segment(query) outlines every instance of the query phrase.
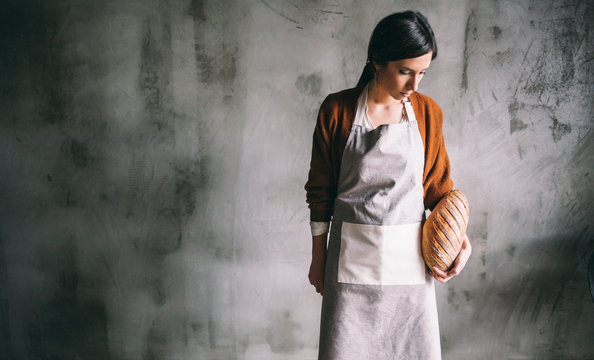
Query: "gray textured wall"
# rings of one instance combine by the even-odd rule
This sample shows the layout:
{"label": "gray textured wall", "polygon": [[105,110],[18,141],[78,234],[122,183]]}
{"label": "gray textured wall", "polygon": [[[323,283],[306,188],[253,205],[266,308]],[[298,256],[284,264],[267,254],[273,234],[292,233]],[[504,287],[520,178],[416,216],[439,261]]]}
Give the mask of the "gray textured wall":
{"label": "gray textured wall", "polygon": [[315,114],[324,95],[354,85],[364,62],[367,40],[376,21],[391,12],[412,8],[426,13],[437,35],[441,50],[420,90],[436,99],[445,112],[445,134],[456,186],[466,192],[472,205],[470,236],[475,252],[462,276],[437,288],[444,359],[594,359],[594,308],[586,282],[586,262],[594,248],[593,30],[593,1],[561,0],[521,1],[386,1],[381,2],[257,0],[4,1],[0,13],[0,359],[313,359],[316,353],[320,300],[306,280],[310,247],[304,191]]}

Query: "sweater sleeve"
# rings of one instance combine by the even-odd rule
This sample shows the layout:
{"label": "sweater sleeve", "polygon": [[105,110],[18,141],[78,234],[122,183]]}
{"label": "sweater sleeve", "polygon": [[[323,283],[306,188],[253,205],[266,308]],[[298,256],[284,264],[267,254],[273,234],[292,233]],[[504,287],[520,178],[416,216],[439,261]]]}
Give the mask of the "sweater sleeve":
{"label": "sweater sleeve", "polygon": [[443,196],[453,189],[453,182],[450,176],[450,164],[448,155],[445,146],[445,142],[442,129],[443,123],[443,117],[441,109],[436,104],[432,104],[427,111],[428,116],[426,121],[427,129],[427,150],[425,167],[427,171],[424,183],[425,193],[425,208],[432,210],[436,206]]}
{"label": "sweater sleeve", "polygon": [[317,222],[327,222],[331,220],[337,189],[337,185],[333,169],[331,146],[333,145],[331,124],[332,117],[336,116],[334,107],[330,105],[330,97],[327,97],[322,104],[319,111],[316,125],[313,136],[313,141],[310,166],[308,180],[305,186],[306,194],[306,198],[310,211],[310,220]]}

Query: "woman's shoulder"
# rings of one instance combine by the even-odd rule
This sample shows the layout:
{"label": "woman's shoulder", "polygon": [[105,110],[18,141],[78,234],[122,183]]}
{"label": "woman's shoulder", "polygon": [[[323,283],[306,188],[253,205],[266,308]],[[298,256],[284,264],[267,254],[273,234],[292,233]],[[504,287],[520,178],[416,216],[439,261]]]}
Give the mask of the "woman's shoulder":
{"label": "woman's shoulder", "polygon": [[430,97],[416,91],[411,95],[410,99],[413,104],[417,103],[419,107],[428,108],[433,110],[437,110],[441,112],[441,110],[438,104]]}
{"label": "woman's shoulder", "polygon": [[362,89],[356,87],[329,94],[322,103],[318,115],[318,124],[327,131],[334,134],[339,133],[343,136],[347,136],[354,120],[358,99],[361,93]]}
{"label": "woman's shoulder", "polygon": [[430,97],[415,91],[409,98],[412,104],[415,115],[420,127],[424,128],[428,132],[440,132],[443,124],[443,114],[441,109],[437,103]]}
{"label": "woman's shoulder", "polygon": [[409,98],[413,106],[414,111],[418,121],[425,124],[425,126],[432,127],[441,127],[443,120],[443,114],[441,109],[437,103],[430,97],[415,91]]}
{"label": "woman's shoulder", "polygon": [[323,102],[321,108],[327,111],[330,110],[332,111],[341,109],[346,107],[349,108],[356,106],[357,101],[363,89],[364,88],[359,87],[355,87],[346,89],[327,95]]}

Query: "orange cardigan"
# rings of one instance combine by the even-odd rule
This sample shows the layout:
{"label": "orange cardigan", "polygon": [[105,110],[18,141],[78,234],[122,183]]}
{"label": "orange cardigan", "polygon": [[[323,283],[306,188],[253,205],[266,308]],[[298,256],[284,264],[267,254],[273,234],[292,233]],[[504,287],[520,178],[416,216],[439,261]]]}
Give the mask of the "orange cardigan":
{"label": "orange cardigan", "polygon": [[[307,203],[309,204],[311,221],[326,222],[331,220],[338,184],[342,155],[355,117],[357,101],[363,89],[359,87],[328,95],[321,105],[313,137],[312,154],[308,180],[305,186]],[[425,208],[432,210],[443,196],[453,188],[453,182],[450,178],[450,166],[442,132],[442,125],[443,121],[442,112],[438,105],[430,98],[417,92],[413,92],[409,98],[413,107],[425,151],[425,163],[423,176],[424,198]]]}

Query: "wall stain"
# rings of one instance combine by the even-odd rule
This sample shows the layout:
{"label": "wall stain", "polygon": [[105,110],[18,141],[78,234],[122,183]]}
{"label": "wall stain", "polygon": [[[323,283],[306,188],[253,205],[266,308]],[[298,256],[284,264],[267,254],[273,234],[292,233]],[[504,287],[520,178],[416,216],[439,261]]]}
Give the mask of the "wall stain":
{"label": "wall stain", "polygon": [[237,75],[237,58],[237,48],[233,48],[229,49],[222,45],[213,53],[208,51],[204,45],[200,44],[195,44],[194,48],[196,61],[199,71],[199,80],[205,84],[208,85],[220,84],[226,87],[230,87],[230,84],[233,82]]}
{"label": "wall stain", "polygon": [[525,130],[528,126],[517,116],[518,110],[522,109],[525,105],[518,103],[517,98],[513,98],[508,107],[508,111],[511,117],[510,120],[510,135],[516,132]]}
{"label": "wall stain", "polygon": [[109,353],[107,335],[107,313],[102,301],[81,294],[81,290],[85,290],[90,285],[81,275],[77,265],[78,252],[73,240],[68,240],[58,244],[54,243],[48,254],[41,254],[44,258],[41,262],[43,269],[54,281],[55,291],[41,307],[32,312],[32,320],[27,326],[27,336],[29,356],[38,359],[109,358]]}
{"label": "wall stain", "polygon": [[196,62],[198,66],[199,72],[199,80],[206,84],[211,84],[215,83],[216,73],[214,68],[215,60],[213,56],[209,55],[203,45],[199,44],[195,44],[194,48],[195,52],[195,56]]}
{"label": "wall stain", "polygon": [[[264,0],[259,0],[263,5],[281,18],[294,25],[298,29],[303,30],[306,26],[321,24],[338,18],[343,19],[348,19],[352,17],[339,10],[343,8],[338,3],[334,4],[323,4],[319,2],[292,2],[273,0],[274,1]],[[338,38],[342,32],[333,32],[332,38]]]}
{"label": "wall stain", "polygon": [[[581,43],[582,39],[576,28],[576,22],[574,18],[569,19],[556,19],[539,21],[539,26],[541,31],[545,31],[551,36],[540,43],[540,54],[547,54],[547,56],[539,56],[531,67],[527,72],[529,75],[522,87],[526,94],[536,96],[540,99],[543,93],[554,93],[556,97],[561,97],[563,93],[572,86],[575,76],[575,54]],[[559,60],[557,61],[550,61],[551,57]]]}
{"label": "wall stain", "polygon": [[523,159],[526,153],[526,151],[522,146],[521,144],[518,144],[518,153],[520,160],[524,160]]}
{"label": "wall stain", "polygon": [[139,204],[142,199],[143,195],[148,193],[149,189],[149,185],[154,179],[154,165],[151,165],[150,170],[148,169],[146,158],[141,155],[137,155],[137,151],[132,151],[131,156],[130,163],[128,167],[127,180],[128,185],[127,190],[128,203],[126,215],[127,218],[131,218],[135,213]]}
{"label": "wall stain", "polygon": [[452,286],[448,286],[447,297],[447,301],[450,306],[455,310],[459,310],[460,304],[459,297],[454,287]]}
{"label": "wall stain", "polygon": [[169,350],[169,341],[168,334],[167,330],[160,328],[153,321],[153,324],[147,332],[145,336],[145,348],[143,351],[143,360],[163,360],[168,358]]}
{"label": "wall stain", "polygon": [[320,9],[317,9],[315,10],[326,14],[343,15],[344,15],[344,13],[339,11],[324,10]]}
{"label": "wall stain", "polygon": [[471,54],[470,45],[471,47],[471,42],[475,42],[478,38],[478,30],[476,22],[476,15],[474,9],[468,14],[467,21],[466,20],[464,43],[463,61],[462,76],[461,87],[464,92],[468,90],[468,73],[469,59]]}
{"label": "wall stain", "polygon": [[552,125],[548,128],[552,130],[552,137],[555,143],[556,143],[561,140],[562,137],[567,134],[571,132],[571,125],[569,124],[560,123],[555,117],[552,117]]}
{"label": "wall stain", "polygon": [[165,257],[171,252],[166,250],[162,251],[158,249],[150,248],[145,245],[146,240],[142,239],[133,239],[132,242],[137,251],[139,252],[142,258],[144,272],[141,284],[150,296],[155,306],[160,307],[166,304],[168,297],[166,289],[163,282],[163,277],[166,273],[164,267],[164,263]]}
{"label": "wall stain", "polygon": [[72,139],[70,143],[70,148],[71,158],[76,167],[82,168],[87,167],[90,161],[90,158],[87,144],[83,142]]}
{"label": "wall stain", "polygon": [[[191,180],[181,177],[172,165],[175,160],[166,163],[168,156],[159,152],[151,151],[156,147],[170,148],[176,142],[175,125],[179,118],[171,108],[172,49],[172,23],[169,6],[166,1],[159,1],[158,15],[144,19],[141,49],[141,60],[138,85],[144,98],[144,110],[149,123],[141,128],[134,140],[139,154],[133,153],[128,171],[128,206],[126,218],[137,226],[139,232],[130,238],[135,249],[143,261],[144,275],[142,281],[143,286],[157,307],[162,307],[167,303],[169,294],[165,281],[168,277],[168,269],[164,266],[167,256],[179,251],[182,247],[184,220],[193,213],[195,207]],[[165,359],[168,345],[168,338],[154,326],[146,336],[147,346],[143,354],[146,359]],[[203,3],[195,0],[186,11],[197,20],[204,18]]]}
{"label": "wall stain", "polygon": [[191,0],[190,4],[188,8],[187,13],[191,16],[192,16],[195,22],[203,22],[207,20],[206,13],[204,7],[204,0]]}
{"label": "wall stain", "polygon": [[[170,123],[171,113],[167,111],[168,99],[168,90],[170,83],[172,67],[171,64],[171,26],[167,19],[156,21],[152,19],[146,19],[144,23],[143,37],[141,48],[141,62],[138,82],[145,101],[145,110],[151,123],[154,127],[156,131],[161,132],[170,127]],[[167,136],[173,135],[170,130],[169,133],[163,133]],[[165,12],[161,16],[166,17]]]}
{"label": "wall stain", "polygon": [[299,22],[273,7],[267,2],[264,0],[260,0],[265,6],[271,10],[276,14],[292,23],[299,25]]}
{"label": "wall stain", "polygon": [[179,217],[185,220],[195,213],[196,208],[197,194],[199,189],[205,186],[205,179],[207,178],[200,169],[201,169],[200,163],[196,166],[181,168],[175,170],[176,177],[175,184],[175,188],[176,208],[178,209]]}
{"label": "wall stain", "polygon": [[471,221],[469,222],[469,226],[467,230],[467,233],[470,239],[476,241],[480,240],[482,246],[487,244],[487,242],[489,233],[488,228],[488,223],[489,213],[485,211],[473,213],[471,208]]}
{"label": "wall stain", "polygon": [[[14,50],[15,60],[20,61],[20,69],[15,69],[10,73],[21,74],[15,94],[26,94],[29,99],[18,117],[23,130],[29,132],[30,139],[36,139],[35,151],[44,152],[40,158],[50,158],[50,163],[46,165],[48,173],[43,191],[52,200],[44,202],[44,211],[51,211],[51,207],[56,205],[70,208],[86,202],[89,198],[87,190],[101,186],[102,176],[102,148],[107,128],[107,123],[104,108],[107,104],[104,96],[105,60],[89,56],[97,45],[88,45],[83,39],[91,25],[74,20],[75,16],[68,8],[55,3],[25,2],[26,5],[17,5],[8,13],[20,22],[10,32],[18,35],[18,48],[6,44],[7,48]],[[31,127],[30,123],[40,123],[44,125]],[[33,117],[25,108],[30,106]],[[3,68],[3,78],[9,69]],[[80,184],[85,184],[84,192]]]}
{"label": "wall stain", "polygon": [[218,73],[217,80],[224,84],[231,83],[234,81],[237,75],[237,48],[229,49],[223,48],[222,59],[219,59],[220,69],[219,67]]}
{"label": "wall stain", "polygon": [[562,69],[561,80],[563,84],[567,85],[574,81],[575,73],[575,54],[583,39],[577,30],[575,18],[564,19],[559,22],[555,21],[552,26],[561,28],[562,32],[552,31],[554,38],[554,45],[561,56],[561,61]]}
{"label": "wall stain", "polygon": [[495,26],[491,26],[489,29],[494,40],[498,40],[500,39],[502,34],[502,28],[496,25]]}
{"label": "wall stain", "polygon": [[310,95],[317,98],[321,95],[321,91],[322,79],[320,73],[313,73],[309,75],[299,75],[295,83],[296,88],[303,94]]}
{"label": "wall stain", "polygon": [[128,219],[140,222],[145,230],[143,236],[134,239],[134,246],[141,252],[147,251],[154,256],[164,256],[178,251],[182,246],[184,225],[195,212],[199,189],[204,186],[208,178],[202,168],[205,164],[200,161],[183,161],[179,160],[171,163],[167,174],[173,173],[173,176],[164,176],[157,179],[152,179],[152,171],[149,171],[144,158],[134,159],[129,169],[129,197],[128,201],[130,205],[127,215]]}
{"label": "wall stain", "polygon": [[482,250],[480,254],[480,258],[482,266],[486,266],[486,251]]}
{"label": "wall stain", "polygon": [[497,65],[499,66],[503,66],[510,61],[514,57],[514,53],[513,49],[507,49],[504,51],[497,51],[494,56],[493,58],[493,62]]}
{"label": "wall stain", "polygon": [[233,247],[233,244],[220,236],[211,230],[205,230],[200,239],[199,238],[198,250],[215,258],[216,260],[224,262],[231,262],[235,259],[241,256],[241,251]]}

